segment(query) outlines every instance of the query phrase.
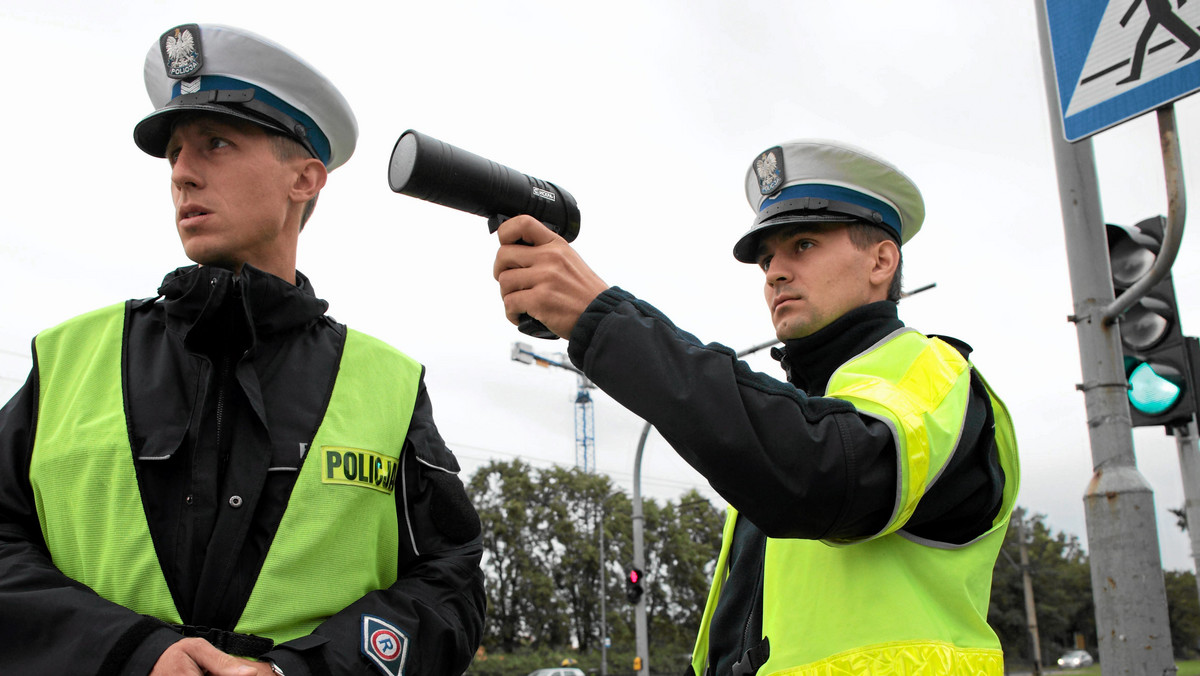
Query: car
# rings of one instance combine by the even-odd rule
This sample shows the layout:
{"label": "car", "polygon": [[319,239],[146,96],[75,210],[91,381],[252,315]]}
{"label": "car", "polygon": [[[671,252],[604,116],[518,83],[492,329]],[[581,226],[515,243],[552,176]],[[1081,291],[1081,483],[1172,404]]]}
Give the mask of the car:
{"label": "car", "polygon": [[584,672],[580,669],[571,667],[556,667],[550,668],[537,669],[526,676],[585,676]]}
{"label": "car", "polygon": [[1082,668],[1093,664],[1093,658],[1086,650],[1073,650],[1062,655],[1057,661],[1058,666],[1064,668]]}

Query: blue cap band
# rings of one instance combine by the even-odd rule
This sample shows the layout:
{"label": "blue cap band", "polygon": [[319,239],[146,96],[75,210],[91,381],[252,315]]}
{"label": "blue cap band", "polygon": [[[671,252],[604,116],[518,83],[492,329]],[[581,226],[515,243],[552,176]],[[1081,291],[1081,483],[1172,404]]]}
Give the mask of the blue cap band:
{"label": "blue cap band", "polygon": [[[203,75],[200,79],[200,85],[197,91],[254,89],[254,99],[284,113],[304,126],[307,133],[307,137],[322,162],[328,165],[331,153],[329,140],[310,117],[263,88],[237,79],[228,77]],[[176,81],[172,87],[171,98],[180,97],[182,81]]]}
{"label": "blue cap band", "polygon": [[849,188],[824,184],[809,183],[789,186],[762,202],[759,207],[760,212],[781,201],[806,197],[814,197],[829,200],[847,202],[858,205],[877,212],[882,216],[882,222],[892,228],[898,238],[902,231],[900,218],[898,212],[884,201]]}

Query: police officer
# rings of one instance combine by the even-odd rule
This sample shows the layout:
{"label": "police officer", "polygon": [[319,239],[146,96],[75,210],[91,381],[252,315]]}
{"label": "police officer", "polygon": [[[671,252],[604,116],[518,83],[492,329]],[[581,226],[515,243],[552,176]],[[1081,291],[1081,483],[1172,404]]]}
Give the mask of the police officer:
{"label": "police officer", "polygon": [[969,361],[970,346],[952,338],[923,335],[899,320],[901,249],[918,231],[925,215],[922,197],[913,182],[890,163],[844,143],[800,139],[771,148],[755,156],[744,185],[756,219],[733,247],[734,258],[763,269],[765,300],[782,347],[772,351],[788,375],[785,383],[751,370],[724,345],[700,343],[645,301],[606,283],[560,238],[526,215],[504,223],[494,270],[510,321],[526,312],[569,341],[569,357],[595,384],[650,423],[731,504],[711,590],[690,668],[700,675],[871,673],[1003,674],[999,641],[986,622],[992,572],[1020,481],[1015,442],[1008,411]]}
{"label": "police officer", "polygon": [[31,377],[0,414],[0,674],[40,674],[450,674],[465,671],[481,638],[484,605],[479,520],[458,477],[459,466],[436,430],[421,365],[387,344],[334,322],[295,263],[298,238],[331,171],[350,158],[357,139],[356,121],[345,99],[327,79],[289,50],[242,29],[190,23],[170,29],[150,48],[144,78],[155,109],[133,131],[138,148],[169,163],[176,229],[192,265],[167,274],[155,298],[123,302],[67,321],[36,336]]}

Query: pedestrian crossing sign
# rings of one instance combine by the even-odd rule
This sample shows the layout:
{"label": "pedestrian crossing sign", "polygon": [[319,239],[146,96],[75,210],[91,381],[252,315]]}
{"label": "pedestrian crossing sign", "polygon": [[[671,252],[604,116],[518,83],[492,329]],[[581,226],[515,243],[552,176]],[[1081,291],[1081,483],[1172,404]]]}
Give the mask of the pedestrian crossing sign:
{"label": "pedestrian crossing sign", "polygon": [[1076,141],[1184,97],[1200,87],[1200,0],[1045,0],[1060,112],[1067,141]]}

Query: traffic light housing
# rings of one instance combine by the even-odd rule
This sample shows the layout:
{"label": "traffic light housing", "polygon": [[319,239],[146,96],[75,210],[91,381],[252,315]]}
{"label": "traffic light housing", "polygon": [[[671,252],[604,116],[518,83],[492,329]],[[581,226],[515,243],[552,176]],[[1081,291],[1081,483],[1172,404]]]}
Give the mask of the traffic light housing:
{"label": "traffic light housing", "polygon": [[627,571],[625,580],[626,586],[626,596],[628,601],[632,604],[637,604],[640,600],[644,592],[642,585],[643,579],[643,574],[641,570],[631,566]]}
{"label": "traffic light housing", "polygon": [[[1182,336],[1172,278],[1169,274],[1120,317],[1120,330],[1132,425],[1136,427],[1153,426],[1172,427],[1188,423],[1196,410],[1194,366],[1200,364],[1195,339]],[[1106,228],[1114,291],[1118,296],[1148,273],[1159,253],[1165,228],[1165,218],[1156,216],[1131,227],[1107,224]]]}

